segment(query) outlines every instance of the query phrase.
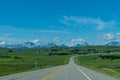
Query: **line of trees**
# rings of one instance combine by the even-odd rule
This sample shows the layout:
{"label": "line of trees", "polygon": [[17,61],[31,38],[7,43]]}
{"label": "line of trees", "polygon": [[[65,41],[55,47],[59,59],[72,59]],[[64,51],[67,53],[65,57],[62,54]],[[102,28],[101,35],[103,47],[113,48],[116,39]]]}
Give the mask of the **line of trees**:
{"label": "line of trees", "polygon": [[120,56],[116,55],[101,55],[100,54],[99,59],[105,60],[106,59],[112,60],[116,59],[120,59]]}
{"label": "line of trees", "polygon": [[115,48],[117,47],[108,47],[104,46],[106,47],[86,47],[72,48],[66,48],[58,47],[50,48],[46,48],[43,52],[44,54],[44,52],[49,54],[47,55],[63,55],[76,54],[82,55],[91,54],[104,53],[115,53],[120,52],[120,48],[119,47]]}

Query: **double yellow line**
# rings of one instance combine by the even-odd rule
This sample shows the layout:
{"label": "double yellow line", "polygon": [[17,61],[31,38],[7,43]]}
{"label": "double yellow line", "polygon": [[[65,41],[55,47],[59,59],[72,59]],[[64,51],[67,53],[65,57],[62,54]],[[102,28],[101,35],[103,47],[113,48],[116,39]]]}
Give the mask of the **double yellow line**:
{"label": "double yellow line", "polygon": [[64,68],[62,68],[48,75],[41,79],[43,80],[47,80],[53,77],[64,70]]}

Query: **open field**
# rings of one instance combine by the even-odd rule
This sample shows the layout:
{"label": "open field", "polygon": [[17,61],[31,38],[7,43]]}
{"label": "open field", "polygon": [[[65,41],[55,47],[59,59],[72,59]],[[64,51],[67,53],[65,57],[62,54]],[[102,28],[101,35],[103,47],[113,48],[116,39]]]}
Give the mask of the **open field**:
{"label": "open field", "polygon": [[[120,67],[119,60],[120,60],[118,56],[118,59],[106,59],[102,60],[98,57],[98,53],[100,56],[100,54],[102,55],[103,51],[106,54],[111,54],[111,53],[115,54],[117,52],[119,53],[120,48],[119,47],[105,46],[90,46],[86,47],[70,48],[63,47],[59,47],[43,48],[38,48],[22,49],[12,49],[0,48],[0,76],[10,74],[26,71],[38,69],[50,67],[61,65],[67,64],[69,60],[70,56],[79,55],[85,55],[77,59],[76,57],[76,59],[78,63],[82,61],[81,65],[90,66],[90,67],[99,69],[100,67],[100,71],[102,70],[107,72],[112,71],[110,72],[115,72],[115,74],[115,75],[119,76],[118,73],[116,75],[116,72],[120,72],[119,71],[119,65]],[[88,55],[94,54],[90,59],[90,56],[85,56]],[[114,67],[112,64],[113,64],[117,66]],[[107,66],[108,63],[111,66]],[[107,61],[107,64],[103,64],[106,63]],[[111,63],[108,62],[112,62],[112,63],[111,65]],[[86,58],[87,57],[89,58]],[[105,63],[102,63],[103,62]],[[91,66],[92,65],[94,66]]]}
{"label": "open field", "polygon": [[98,71],[101,72],[108,74],[112,76],[120,78],[120,57],[119,59],[120,55],[120,54],[102,54],[100,55],[87,55],[76,57],[75,58],[75,62],[80,65],[82,66],[86,66],[85,67],[93,69]]}
{"label": "open field", "polygon": [[36,50],[30,50],[26,51],[19,51],[15,52],[17,51],[11,53],[11,52],[9,53],[5,52],[0,54],[0,76],[11,74],[21,72],[33,70],[45,68],[56,66],[61,65],[67,64],[69,61],[69,57],[71,56],[44,56],[38,53],[35,53]]}

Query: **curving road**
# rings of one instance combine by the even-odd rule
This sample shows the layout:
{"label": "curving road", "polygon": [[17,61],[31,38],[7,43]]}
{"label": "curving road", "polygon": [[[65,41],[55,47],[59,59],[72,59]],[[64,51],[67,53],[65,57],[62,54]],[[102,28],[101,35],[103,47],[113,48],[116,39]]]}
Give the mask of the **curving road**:
{"label": "curving road", "polygon": [[95,71],[79,66],[74,63],[73,58],[70,58],[70,60],[69,64],[62,66],[61,66],[50,68],[40,70],[32,71],[21,73],[11,75],[0,77],[0,80],[118,80],[109,76]]}

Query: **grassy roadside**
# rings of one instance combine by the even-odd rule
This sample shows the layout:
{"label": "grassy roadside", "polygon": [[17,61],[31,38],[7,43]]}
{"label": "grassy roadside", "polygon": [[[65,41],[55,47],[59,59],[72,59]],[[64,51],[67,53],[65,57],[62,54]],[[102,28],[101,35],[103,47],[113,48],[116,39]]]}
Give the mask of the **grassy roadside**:
{"label": "grassy roadside", "polygon": [[[76,63],[80,65],[94,70],[107,74],[117,78],[120,78],[120,62],[119,64],[120,60],[120,59],[115,59],[111,60],[109,59],[105,59],[103,60],[98,57],[101,55],[85,55],[87,56],[82,56],[76,57],[74,58]],[[116,56],[120,56],[120,54],[116,54],[115,56],[118,55]]]}
{"label": "grassy roadside", "polygon": [[69,61],[70,56],[33,56],[35,57],[31,56],[24,56],[26,55],[22,56],[21,55],[19,56],[4,58],[0,58],[0,76],[11,74],[21,72],[33,70],[46,68],[50,67],[54,67],[55,66],[67,64]]}

